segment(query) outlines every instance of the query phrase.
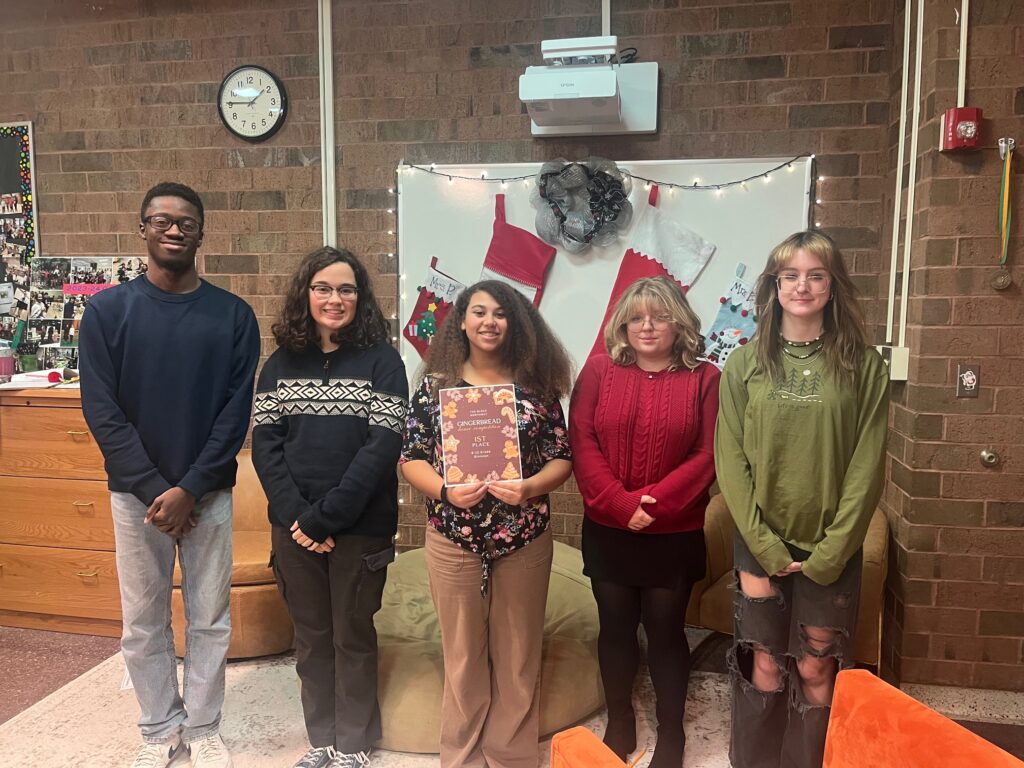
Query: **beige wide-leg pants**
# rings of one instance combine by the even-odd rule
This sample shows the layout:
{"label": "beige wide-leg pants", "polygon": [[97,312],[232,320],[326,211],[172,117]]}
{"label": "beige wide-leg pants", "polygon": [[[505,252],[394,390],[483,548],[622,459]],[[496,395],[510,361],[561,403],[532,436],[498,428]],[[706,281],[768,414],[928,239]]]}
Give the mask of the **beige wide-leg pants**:
{"label": "beige wide-leg pants", "polygon": [[440,743],[442,768],[535,768],[538,764],[539,714],[539,684],[544,618],[553,552],[551,532],[546,532],[521,549],[493,561],[488,594],[481,596],[482,558],[459,547],[428,526],[426,537],[426,557],[431,590],[441,629],[445,676]]}

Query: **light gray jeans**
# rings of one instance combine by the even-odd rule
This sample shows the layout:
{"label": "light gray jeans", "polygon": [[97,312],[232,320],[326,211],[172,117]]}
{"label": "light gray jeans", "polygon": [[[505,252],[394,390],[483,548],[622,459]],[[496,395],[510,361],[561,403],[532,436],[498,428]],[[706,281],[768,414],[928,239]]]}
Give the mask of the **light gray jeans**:
{"label": "light gray jeans", "polygon": [[[130,493],[111,492],[111,501],[123,618],[122,651],[141,711],[139,726],[145,742],[164,742],[180,731],[185,742],[195,741],[218,731],[224,697],[226,656],[231,634],[229,603],[232,556],[232,491],[222,490],[205,495],[195,506],[196,527],[177,541],[144,522],[147,506]],[[176,554],[180,561],[184,604],[187,621],[183,692],[179,693],[171,620],[172,581]]]}

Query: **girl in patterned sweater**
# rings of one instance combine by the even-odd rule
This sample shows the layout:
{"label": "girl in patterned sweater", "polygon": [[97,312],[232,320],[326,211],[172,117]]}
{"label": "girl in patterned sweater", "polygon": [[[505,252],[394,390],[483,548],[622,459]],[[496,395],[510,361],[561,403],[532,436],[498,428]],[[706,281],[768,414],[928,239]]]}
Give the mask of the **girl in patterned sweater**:
{"label": "girl in patterned sweater", "polygon": [[296,669],[302,684],[302,706],[311,749],[296,762],[296,768],[354,768],[368,763],[370,746],[381,737],[377,690],[377,640],[372,617],[380,607],[387,566],[394,558],[393,538],[397,527],[397,461],[400,453],[408,393],[406,374],[400,355],[388,344],[388,328],[363,265],[348,251],[322,248],[306,256],[293,276],[279,321],[272,329],[279,348],[268,360],[258,378],[252,446],[254,464],[268,499],[275,574],[295,627]]}

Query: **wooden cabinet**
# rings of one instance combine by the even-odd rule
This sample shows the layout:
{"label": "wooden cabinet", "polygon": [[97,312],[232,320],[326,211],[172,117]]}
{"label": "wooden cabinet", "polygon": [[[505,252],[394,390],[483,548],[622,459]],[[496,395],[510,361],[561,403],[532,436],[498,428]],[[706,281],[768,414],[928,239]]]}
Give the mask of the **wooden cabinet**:
{"label": "wooden cabinet", "polygon": [[85,422],[77,390],[0,390],[0,624],[4,625],[118,636],[122,630],[109,495],[101,454]]}

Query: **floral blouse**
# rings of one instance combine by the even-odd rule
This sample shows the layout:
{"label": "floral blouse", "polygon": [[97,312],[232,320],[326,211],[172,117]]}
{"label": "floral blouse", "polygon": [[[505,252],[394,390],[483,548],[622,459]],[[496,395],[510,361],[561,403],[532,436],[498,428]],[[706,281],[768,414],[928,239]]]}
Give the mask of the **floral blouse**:
{"label": "floral blouse", "polygon": [[[482,592],[486,593],[491,561],[526,545],[546,530],[550,519],[549,498],[546,494],[529,499],[522,506],[511,506],[488,494],[476,505],[467,511],[427,497],[428,524],[457,545],[482,557],[483,563]],[[529,391],[515,383],[517,416],[523,476],[530,477],[539,472],[548,461],[555,459],[572,460],[564,415],[559,400],[543,402]],[[431,379],[427,376],[412,397],[406,425],[401,463],[425,459],[442,477],[444,472],[440,422],[440,404],[431,391]],[[467,382],[460,382],[455,386],[468,386]]]}

